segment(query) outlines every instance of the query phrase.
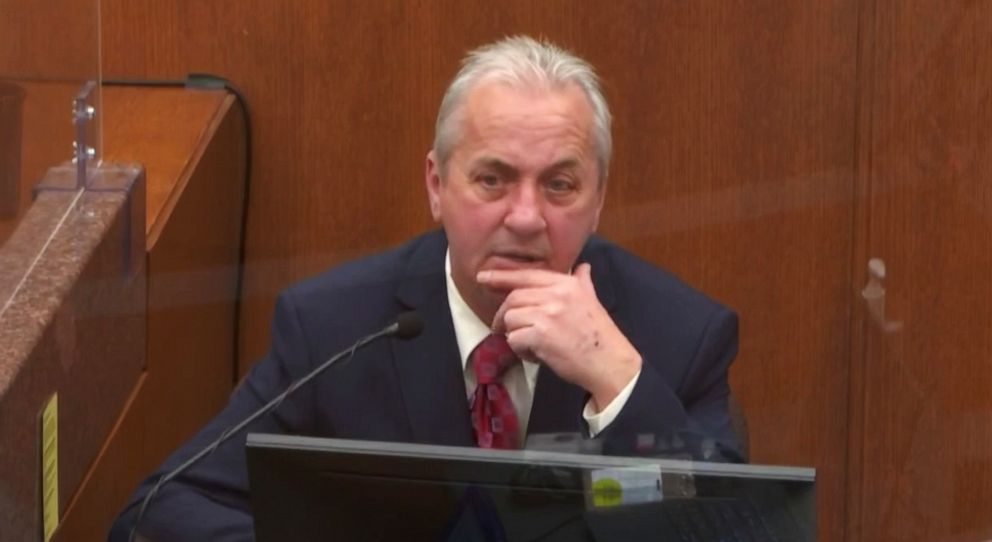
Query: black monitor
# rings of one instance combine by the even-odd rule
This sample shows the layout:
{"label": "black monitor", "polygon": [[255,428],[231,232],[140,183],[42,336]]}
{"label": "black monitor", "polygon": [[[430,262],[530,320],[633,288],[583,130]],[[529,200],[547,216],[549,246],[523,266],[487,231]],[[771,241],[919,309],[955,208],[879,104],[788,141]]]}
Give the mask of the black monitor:
{"label": "black monitor", "polygon": [[261,434],[247,435],[247,458],[257,541],[362,540],[554,541],[719,540],[737,532],[757,540],[803,541],[815,539],[814,469],[707,463],[677,460],[608,457],[526,450],[512,451]]}

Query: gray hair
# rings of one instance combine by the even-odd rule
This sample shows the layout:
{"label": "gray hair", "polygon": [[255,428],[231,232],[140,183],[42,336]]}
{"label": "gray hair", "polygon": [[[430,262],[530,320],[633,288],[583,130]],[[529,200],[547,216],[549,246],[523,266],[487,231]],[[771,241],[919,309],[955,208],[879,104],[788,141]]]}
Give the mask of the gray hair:
{"label": "gray hair", "polygon": [[462,61],[462,67],[448,87],[442,100],[435,126],[434,150],[440,167],[443,172],[457,138],[457,119],[453,118],[469,91],[479,82],[494,80],[517,86],[533,86],[537,85],[560,86],[575,84],[583,91],[593,112],[593,139],[596,151],[601,185],[606,181],[612,148],[611,115],[597,76],[590,64],[556,45],[524,36],[513,36],[481,47],[469,52]]}

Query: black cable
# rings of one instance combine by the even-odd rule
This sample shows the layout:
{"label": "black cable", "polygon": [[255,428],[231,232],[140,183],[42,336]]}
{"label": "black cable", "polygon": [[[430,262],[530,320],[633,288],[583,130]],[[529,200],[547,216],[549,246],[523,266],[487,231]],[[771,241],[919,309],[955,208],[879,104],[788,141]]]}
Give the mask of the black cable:
{"label": "black cable", "polygon": [[234,311],[233,355],[232,366],[232,385],[236,385],[239,380],[239,375],[241,316],[242,299],[244,294],[244,278],[246,270],[246,245],[249,209],[250,182],[252,169],[252,132],[248,104],[243,94],[236,86],[225,80],[224,88],[235,96],[236,100],[243,111],[245,139],[245,162],[243,194],[241,210],[241,219],[237,261],[237,272],[235,288]]}
{"label": "black cable", "polygon": [[145,80],[115,79],[103,80],[102,84],[108,86],[158,87],[171,88],[181,88],[219,90],[223,89],[231,93],[242,111],[245,125],[245,148],[244,181],[240,231],[237,260],[237,272],[235,288],[232,373],[232,385],[236,385],[239,379],[240,339],[240,320],[244,283],[246,242],[248,222],[249,198],[252,169],[252,134],[250,110],[242,92],[226,79],[215,75],[202,73],[190,73],[185,80]]}
{"label": "black cable", "polygon": [[104,86],[125,86],[148,87],[186,87],[186,80],[142,80],[120,79],[105,79],[100,83]]}

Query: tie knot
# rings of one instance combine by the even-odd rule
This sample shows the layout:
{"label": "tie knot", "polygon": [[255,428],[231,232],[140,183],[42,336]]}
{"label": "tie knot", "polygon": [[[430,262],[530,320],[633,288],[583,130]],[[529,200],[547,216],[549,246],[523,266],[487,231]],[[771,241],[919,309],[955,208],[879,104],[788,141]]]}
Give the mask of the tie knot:
{"label": "tie knot", "polygon": [[498,381],[504,372],[515,363],[518,359],[507,342],[505,335],[499,334],[489,334],[473,351],[470,358],[477,380],[477,384],[489,384]]}

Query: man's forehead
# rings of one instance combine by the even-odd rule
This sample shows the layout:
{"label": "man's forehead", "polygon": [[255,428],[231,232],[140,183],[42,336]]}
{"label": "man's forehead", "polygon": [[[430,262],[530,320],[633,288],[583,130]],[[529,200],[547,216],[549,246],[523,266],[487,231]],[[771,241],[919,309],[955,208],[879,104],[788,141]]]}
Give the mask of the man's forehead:
{"label": "man's forehead", "polygon": [[523,90],[504,84],[493,83],[475,88],[464,105],[459,121],[462,127],[460,146],[466,142],[472,147],[486,146],[491,140],[517,136],[525,140],[539,141],[543,138],[553,138],[560,143],[562,139],[576,147],[571,150],[573,154],[578,151],[583,155],[591,144],[593,127],[592,112],[583,93],[577,88],[542,90],[527,89]]}
{"label": "man's forehead", "polygon": [[584,121],[592,118],[592,110],[587,98],[581,88],[574,84],[552,86],[538,83],[511,83],[497,80],[480,82],[471,88],[464,103],[464,113],[474,116],[485,115],[499,115],[515,113],[522,115],[540,113],[566,115]]}

